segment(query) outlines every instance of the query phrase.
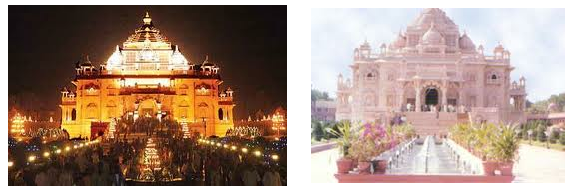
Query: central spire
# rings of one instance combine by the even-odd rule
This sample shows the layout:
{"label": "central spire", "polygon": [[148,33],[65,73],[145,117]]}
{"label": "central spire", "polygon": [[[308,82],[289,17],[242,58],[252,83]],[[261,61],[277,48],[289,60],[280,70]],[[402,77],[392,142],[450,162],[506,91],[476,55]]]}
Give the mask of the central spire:
{"label": "central spire", "polygon": [[149,15],[149,14],[146,10],[146,14],[144,18],[143,19],[144,24],[146,25],[150,25],[152,20],[150,16]]}

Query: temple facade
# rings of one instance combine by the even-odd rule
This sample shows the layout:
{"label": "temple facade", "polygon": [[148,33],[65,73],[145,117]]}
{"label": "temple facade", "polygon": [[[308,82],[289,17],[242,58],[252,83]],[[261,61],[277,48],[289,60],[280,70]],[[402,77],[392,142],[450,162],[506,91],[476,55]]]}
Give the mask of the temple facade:
{"label": "temple facade", "polygon": [[383,43],[377,50],[373,50],[367,41],[354,50],[354,61],[350,66],[352,73],[351,79],[339,75],[338,82],[336,120],[375,121],[390,123],[398,117],[407,122],[413,124],[419,133],[437,134],[446,132],[447,128],[458,122],[468,121],[509,122],[521,123],[525,121],[524,111],[526,98],[525,80],[522,76],[518,82],[511,81],[510,74],[514,68],[510,61],[510,52],[500,44],[496,47],[491,55],[486,54],[482,45],[476,46],[466,32],[461,33],[458,26],[440,9],[433,8],[424,10],[406,29],[405,33],[401,32],[389,46]]}
{"label": "temple facade", "polygon": [[136,119],[143,116],[164,119],[169,118],[186,125],[190,131],[210,135],[224,135],[227,129],[233,128],[233,91],[229,88],[225,89],[219,88],[223,81],[219,75],[220,68],[206,57],[204,62],[199,64],[191,64],[180,51],[177,45],[173,45],[152,23],[152,19],[147,12],[141,26],[120,46],[116,46],[106,63],[95,67],[86,56],[86,61],[76,63],[76,77],[72,82],[76,89],[64,88],[61,92],[61,127],[69,132],[70,137],[90,136],[91,128],[95,125],[101,125],[125,117]]}

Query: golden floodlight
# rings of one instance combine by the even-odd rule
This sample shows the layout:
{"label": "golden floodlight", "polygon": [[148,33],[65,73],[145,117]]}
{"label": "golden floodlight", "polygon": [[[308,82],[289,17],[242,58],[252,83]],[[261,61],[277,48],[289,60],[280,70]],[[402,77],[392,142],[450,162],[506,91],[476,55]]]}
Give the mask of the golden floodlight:
{"label": "golden floodlight", "polygon": [[65,146],[65,151],[70,151],[71,148],[68,146],[66,148]]}
{"label": "golden floodlight", "polygon": [[217,147],[221,147],[223,145],[221,143],[217,143]]}
{"label": "golden floodlight", "polygon": [[36,156],[32,156],[34,155],[30,156],[29,155],[28,161],[30,162],[34,162],[36,158]]}
{"label": "golden floodlight", "polygon": [[79,147],[76,145],[74,145],[73,148],[76,149]]}
{"label": "golden floodlight", "polygon": [[257,150],[258,151],[254,151],[254,155],[258,157],[261,156],[261,152]]}
{"label": "golden floodlight", "polygon": [[234,152],[237,148],[236,146],[231,146],[231,148]]}
{"label": "golden floodlight", "polygon": [[45,157],[49,157],[50,155],[50,153],[48,152],[44,152],[43,155]]}
{"label": "golden floodlight", "polygon": [[83,147],[85,145],[82,143],[80,143],[79,147]]}
{"label": "golden floodlight", "polygon": [[11,161],[8,162],[8,167],[12,167],[13,166],[13,162]]}
{"label": "golden floodlight", "polygon": [[222,146],[226,149],[229,147],[227,146],[229,145],[225,144]]}
{"label": "golden floodlight", "polygon": [[60,154],[61,152],[60,148],[59,150],[58,148],[56,151],[57,154]]}
{"label": "golden floodlight", "polygon": [[249,152],[248,151],[248,149],[246,148],[242,148],[242,152],[245,153]]}
{"label": "golden floodlight", "polygon": [[271,158],[276,161],[276,159],[277,161],[279,157],[277,156],[279,155],[272,155]]}
{"label": "golden floodlight", "polygon": [[210,143],[211,145],[215,145],[215,142],[211,141]]}

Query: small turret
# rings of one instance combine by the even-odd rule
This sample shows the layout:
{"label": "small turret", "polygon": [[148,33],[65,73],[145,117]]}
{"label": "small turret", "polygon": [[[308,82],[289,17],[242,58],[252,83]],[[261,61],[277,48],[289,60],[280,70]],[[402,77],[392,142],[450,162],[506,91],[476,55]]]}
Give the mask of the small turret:
{"label": "small turret", "polygon": [[228,97],[233,97],[233,92],[234,92],[229,86],[226,91],[225,91]]}

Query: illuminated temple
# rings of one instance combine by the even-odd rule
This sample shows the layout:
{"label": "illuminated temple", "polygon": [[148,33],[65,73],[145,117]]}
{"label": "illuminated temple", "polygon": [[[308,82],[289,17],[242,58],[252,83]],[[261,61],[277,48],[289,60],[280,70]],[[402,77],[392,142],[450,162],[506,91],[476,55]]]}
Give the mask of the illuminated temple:
{"label": "illuminated temple", "polygon": [[69,132],[70,137],[87,136],[91,135],[92,128],[96,125],[105,125],[114,119],[118,119],[124,116],[136,119],[140,117],[152,117],[160,119],[171,118],[185,125],[190,131],[220,136],[225,134],[228,129],[233,127],[233,92],[230,88],[224,89],[220,87],[222,81],[219,73],[220,69],[206,57],[204,62],[197,64],[190,63],[180,51],[177,45],[172,44],[153,24],[150,16],[146,13],[142,25],[120,46],[116,46],[106,63],[96,67],[87,59],[83,62],[76,63],[76,77],[72,82],[76,89],[63,88],[61,106],[62,114],[61,127]]}

